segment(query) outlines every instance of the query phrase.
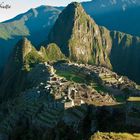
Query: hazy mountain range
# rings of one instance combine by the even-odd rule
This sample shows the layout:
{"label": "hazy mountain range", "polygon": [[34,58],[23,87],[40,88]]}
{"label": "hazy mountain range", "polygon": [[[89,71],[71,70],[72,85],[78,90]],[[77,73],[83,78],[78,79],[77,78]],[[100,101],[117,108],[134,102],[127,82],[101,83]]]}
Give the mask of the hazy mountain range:
{"label": "hazy mountain range", "polygon": [[[140,117],[140,107],[140,86],[125,76],[126,75],[139,83],[140,76],[139,72],[140,66],[140,37],[133,36],[119,31],[111,31],[104,27],[97,24],[86,12],[80,3],[73,2],[63,9],[49,31],[44,30],[39,34],[32,34],[39,38],[41,33],[45,39],[40,38],[40,43],[35,46],[32,43],[34,39],[23,37],[14,46],[2,75],[2,80],[0,86],[0,140],[7,140],[67,140],[71,139],[76,140],[116,140],[116,138],[122,140],[126,139],[133,140],[139,140],[140,134],[131,134],[140,132]],[[33,10],[30,12],[34,14],[33,19],[37,18],[38,13]],[[24,17],[24,21],[28,21],[29,15],[28,18]],[[48,19],[46,24],[48,25]]]}
{"label": "hazy mountain range", "polygon": [[16,42],[23,36],[28,36],[35,46],[37,46],[45,40],[50,29],[56,20],[60,12],[59,8],[57,9],[53,7],[47,6],[42,6],[35,9],[32,9],[27,12],[16,17],[12,19],[0,24],[0,49],[1,54],[0,56],[2,61],[3,58],[3,62],[0,63],[0,64],[4,62],[4,64],[6,59],[7,61],[8,56]]}
{"label": "hazy mountain range", "polygon": [[128,33],[133,35],[140,36],[139,23],[138,19],[140,18],[140,1],[138,0],[92,0],[91,2],[87,2],[83,3],[84,8],[89,15],[100,25],[104,26],[110,29],[111,30],[116,30]]}
{"label": "hazy mountain range", "polygon": [[[49,33],[46,33],[44,41],[44,45],[39,47],[40,48],[39,53],[35,48],[35,46],[27,39],[23,39],[18,42],[11,54],[5,70],[3,75],[1,89],[1,95],[5,95],[7,97],[22,90],[24,86],[25,71],[30,71],[31,67],[40,62],[45,61],[57,61],[62,59],[66,59],[72,61],[72,62],[88,64],[107,67],[120,74],[125,75],[138,82],[139,82],[140,73],[139,75],[140,61],[140,55],[138,54],[140,50],[140,38],[131,35],[116,31],[109,31],[107,28],[97,25],[95,21],[86,13],[81,5],[77,3],[73,3],[75,4],[71,4],[66,8],[63,11],[58,17],[55,23],[51,29]],[[21,82],[21,86],[19,86],[19,81]],[[15,79],[16,83],[12,81]]]}
{"label": "hazy mountain range", "polygon": [[[49,32],[56,20],[58,16],[61,12],[63,8],[64,7],[62,7],[40,6],[40,7],[33,9],[30,10],[14,18],[4,22],[0,24],[0,57],[1,63],[0,61],[0,66],[2,69],[4,65],[8,58],[8,57],[17,41],[23,36],[28,36],[28,37],[36,48],[37,48],[43,43],[48,41],[47,38]],[[94,0],[90,2],[86,2],[82,3],[83,6],[86,12],[95,20],[97,24],[102,25],[106,27],[111,30],[116,30],[128,33],[134,35],[140,36],[139,23],[140,11],[140,2],[137,0],[103,0]]]}

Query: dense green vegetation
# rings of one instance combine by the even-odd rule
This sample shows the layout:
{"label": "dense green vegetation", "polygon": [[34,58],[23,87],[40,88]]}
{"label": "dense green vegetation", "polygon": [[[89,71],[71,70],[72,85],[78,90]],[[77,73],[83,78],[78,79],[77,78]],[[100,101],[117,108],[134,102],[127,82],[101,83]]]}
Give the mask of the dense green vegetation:
{"label": "dense green vegetation", "polygon": [[26,56],[25,57],[23,69],[28,70],[26,71],[31,71],[29,70],[37,64],[41,62],[45,61],[45,59],[39,55],[35,49],[34,49]]}
{"label": "dense green vegetation", "polygon": [[52,43],[48,45],[46,49],[46,59],[52,61],[56,61],[61,60],[66,58],[64,54],[62,53],[60,49],[55,43]]}
{"label": "dense green vegetation", "polygon": [[56,74],[62,77],[65,77],[67,80],[72,81],[78,83],[85,83],[86,81],[85,77],[77,74],[78,73],[76,73],[69,71],[64,71],[66,72],[57,70]]}

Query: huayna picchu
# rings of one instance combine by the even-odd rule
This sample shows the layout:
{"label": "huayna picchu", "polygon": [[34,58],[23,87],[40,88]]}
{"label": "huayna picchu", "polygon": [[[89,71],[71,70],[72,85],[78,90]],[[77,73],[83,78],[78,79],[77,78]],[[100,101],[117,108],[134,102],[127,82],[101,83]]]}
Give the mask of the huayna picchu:
{"label": "huayna picchu", "polygon": [[[115,31],[110,31],[108,30],[104,27],[98,26],[92,18],[90,18],[89,14],[88,16],[82,7],[81,4],[77,3],[73,3],[63,10],[63,11],[60,15],[51,31],[50,31],[48,39],[50,43],[56,43],[60,48],[62,52],[66,55],[73,61],[79,62],[80,63],[84,63],[100,65],[105,66],[112,69],[120,74],[125,75],[139,83],[140,76],[139,69],[140,65],[139,63],[140,59],[140,55],[138,54],[140,51],[140,38],[138,37],[134,37],[130,35],[123,33]],[[60,28],[63,27],[63,29]]]}
{"label": "huayna picchu", "polygon": [[116,31],[110,31],[104,27],[98,26],[86,13],[80,4],[75,2],[68,5],[59,16],[46,39],[42,44],[47,43],[41,46],[39,50],[36,49],[28,39],[24,37],[16,44],[7,64],[2,77],[0,88],[0,140],[85,140],[140,140],[140,87],[137,83],[122,75],[127,75],[131,78],[139,82],[139,79],[132,78],[135,76],[140,77],[137,67],[139,67],[140,57],[139,55],[135,56],[139,52],[140,46],[140,38]]}

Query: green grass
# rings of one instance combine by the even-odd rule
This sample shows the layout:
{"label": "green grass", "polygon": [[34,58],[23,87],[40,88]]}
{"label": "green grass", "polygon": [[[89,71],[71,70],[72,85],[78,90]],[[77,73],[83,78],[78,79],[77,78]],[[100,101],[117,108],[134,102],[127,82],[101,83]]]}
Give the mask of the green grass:
{"label": "green grass", "polygon": [[117,133],[109,132],[111,133],[103,132],[97,132],[97,133],[93,135],[90,139],[91,140],[140,140],[140,133],[135,134],[125,133]]}
{"label": "green grass", "polygon": [[57,70],[56,74],[67,79],[68,81],[72,81],[76,83],[85,83],[85,81],[84,77],[81,77],[79,76],[75,73],[68,71],[63,72],[65,71],[61,71]]}
{"label": "green grass", "polygon": [[108,92],[108,90],[104,88],[101,84],[95,82],[95,81],[91,81],[94,83],[91,84],[94,89],[99,92]]}
{"label": "green grass", "polygon": [[33,68],[31,67],[33,67],[37,64],[41,62],[44,62],[44,59],[39,55],[35,49],[33,49],[25,58],[24,62],[24,66],[23,69],[29,71],[31,71],[29,70]]}
{"label": "green grass", "polygon": [[66,78],[66,80],[71,81],[77,83],[83,83],[88,85],[95,89],[96,91],[101,92],[108,92],[97,80],[93,79],[90,78],[85,75],[82,75],[77,72],[71,71],[66,70],[68,71],[62,71],[58,70],[57,69],[56,74],[62,77]]}
{"label": "green grass", "polygon": [[131,102],[140,102],[140,97],[129,97],[128,101]]}

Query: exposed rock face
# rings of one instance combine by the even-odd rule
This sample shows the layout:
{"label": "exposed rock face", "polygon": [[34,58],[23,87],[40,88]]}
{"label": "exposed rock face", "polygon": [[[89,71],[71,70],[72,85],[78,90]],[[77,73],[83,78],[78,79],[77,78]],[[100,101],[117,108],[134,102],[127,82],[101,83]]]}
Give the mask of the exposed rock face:
{"label": "exposed rock face", "polygon": [[[105,65],[106,66],[111,67],[111,65],[107,55],[110,50],[111,42],[109,31],[102,27],[99,27],[85,12],[81,5],[77,3],[72,3],[61,13],[52,30],[49,35],[49,41],[55,43],[59,46],[63,53],[70,57],[70,59],[79,62]],[[63,29],[62,31],[62,27],[66,27]]]}
{"label": "exposed rock face", "polygon": [[29,41],[25,38],[24,38],[18,42],[14,49],[13,54],[12,52],[10,59],[9,57],[9,62],[6,67],[5,70],[2,80],[1,89],[1,96],[5,98],[7,98],[11,96],[13,96],[17,93],[21,91],[25,85],[24,85],[26,78],[26,74],[35,64],[40,62],[44,60],[43,59],[38,53],[32,45],[30,41]]}
{"label": "exposed rock face", "polygon": [[50,33],[48,38],[50,43],[56,43],[60,48],[62,52],[66,55],[73,61],[81,63],[86,63],[100,65],[105,66],[109,68],[113,68],[113,70],[120,73],[121,74],[126,75],[130,78],[139,82],[139,79],[140,75],[138,71],[140,66],[139,61],[140,60],[138,52],[139,52],[140,44],[140,38],[136,37],[123,33],[114,31],[110,31],[103,27],[97,25],[85,12],[81,5],[77,3],[70,3],[72,4],[68,5],[60,15]]}

